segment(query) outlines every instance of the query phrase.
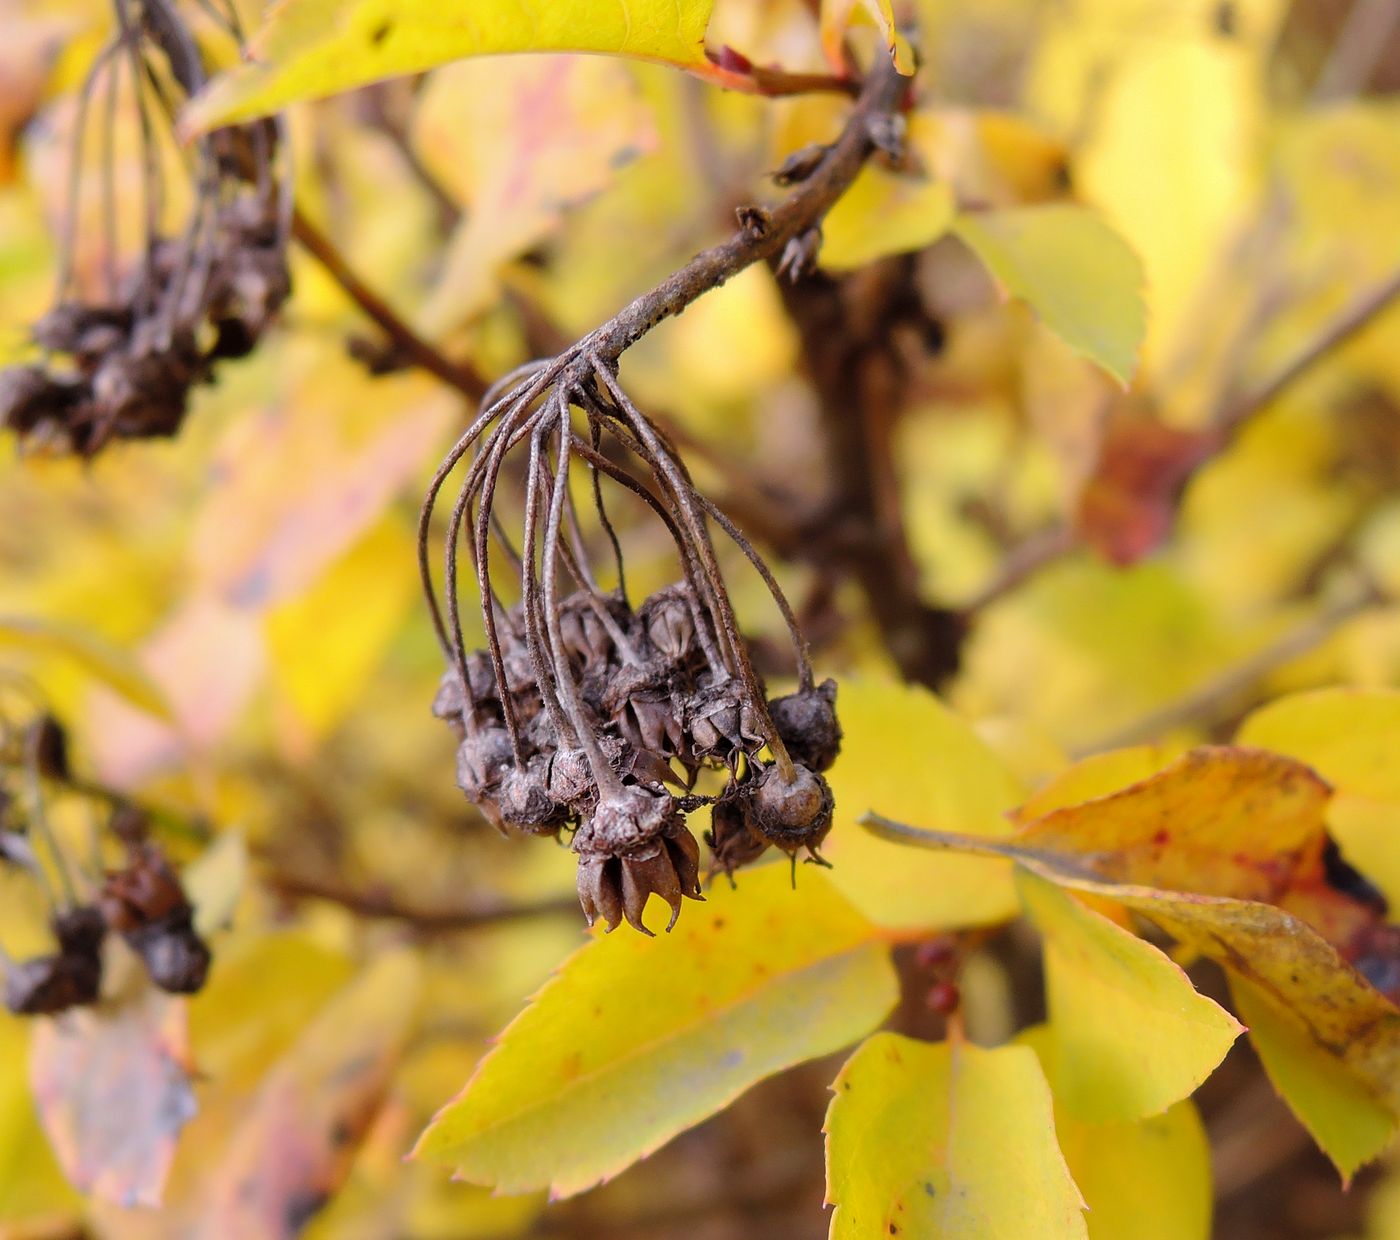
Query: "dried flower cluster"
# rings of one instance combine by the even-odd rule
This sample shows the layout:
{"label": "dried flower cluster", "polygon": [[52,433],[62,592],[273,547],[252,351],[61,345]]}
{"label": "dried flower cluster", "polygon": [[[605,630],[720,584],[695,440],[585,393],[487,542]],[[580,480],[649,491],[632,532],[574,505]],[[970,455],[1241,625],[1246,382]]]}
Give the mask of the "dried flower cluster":
{"label": "dried flower cluster", "polygon": [[[685,815],[709,803],[714,866],[730,873],[773,846],[814,859],[832,821],[832,794],[822,774],[834,760],[841,741],[832,680],[817,687],[791,610],[767,567],[737,529],[695,487],[676,453],[620,388],[612,365],[589,353],[587,341],[553,362],[530,364],[500,382],[436,474],[420,524],[420,562],[434,618],[450,664],[433,709],[458,735],[458,784],[495,824],[537,834],[571,833],[583,912],[613,929],[624,919],[643,932],[642,911],[653,892],[670,904],[673,926],[684,898],[701,899],[700,855]],[[739,630],[711,539],[712,525],[734,541],[762,575],[791,631],[800,685],[795,693],[769,701]],[[620,542],[603,497],[612,487],[645,505],[671,534],[682,576],[633,607],[627,593]],[[431,514],[445,481],[470,452],[471,458],[450,516],[445,555],[445,607],[439,606],[428,555]],[[458,547],[466,537],[482,607],[485,649],[467,652],[458,604]],[[502,480],[524,496],[521,546],[508,536],[496,502]],[[600,587],[589,557],[589,540],[610,548],[616,588]],[[696,782],[706,767],[726,775],[721,791],[701,795]],[[496,591],[504,564],[515,600],[507,604]],[[586,481],[588,513],[576,505],[574,490]]]}
{"label": "dried flower cluster", "polygon": [[[13,1014],[51,1014],[96,1002],[101,992],[104,944],[109,934],[118,936],[139,956],[153,984],[171,993],[190,993],[201,989],[210,966],[211,952],[194,927],[193,910],[179,880],[160,849],[148,837],[147,816],[133,805],[78,780],[69,766],[64,730],[50,715],[41,714],[19,727],[0,716],[0,864],[27,872],[48,896],[56,950],[17,962],[0,953],[4,976],[4,1003]],[[107,832],[124,850],[124,864],[98,878],[83,876],[61,846],[45,814],[44,785],[56,785],[84,797],[108,802]]]}
{"label": "dried flower cluster", "polygon": [[[0,423],[38,447],[90,456],[112,440],[173,435],[182,423],[193,386],[214,381],[217,362],[249,354],[291,291],[286,259],[290,206],[285,176],[278,176],[279,128],[273,121],[223,129],[196,143],[192,152],[193,206],[181,228],[166,234],[158,205],[166,198],[156,146],[158,124],[172,128],[178,99],[196,90],[205,79],[197,47],[170,0],[141,0],[134,18],[125,0],[116,0],[119,34],[99,55],[82,93],[68,216],[70,233],[56,305],[33,327],[33,342],[44,351],[45,361],[0,371]],[[139,115],[146,210],[142,250],[124,274],[118,274],[116,210],[109,171],[101,177],[106,223],[103,243],[110,260],[99,295],[85,296],[73,272],[71,232],[78,216],[84,130],[100,82],[114,86],[124,66]],[[108,108],[115,106],[114,88],[104,92]]]}

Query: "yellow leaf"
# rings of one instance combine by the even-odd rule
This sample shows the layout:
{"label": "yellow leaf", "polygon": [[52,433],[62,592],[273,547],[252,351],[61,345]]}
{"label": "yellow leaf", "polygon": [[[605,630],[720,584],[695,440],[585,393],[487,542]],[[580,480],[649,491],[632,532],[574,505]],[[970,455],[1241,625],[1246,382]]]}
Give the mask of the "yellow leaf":
{"label": "yellow leaf", "polygon": [[78,1196],[64,1179],[36,1118],[27,1067],[30,1034],[26,1021],[6,1013],[0,1014],[0,1221],[21,1225],[32,1220],[49,1219],[78,1210]]}
{"label": "yellow leaf", "polygon": [[181,878],[187,897],[194,909],[194,922],[197,932],[206,937],[229,926],[243,891],[247,876],[248,858],[246,843],[239,832],[230,830],[220,834],[204,853],[183,870]]}
{"label": "yellow leaf", "polygon": [[[1280,1017],[1292,1026],[1300,1054],[1329,1063],[1312,1063],[1310,1078],[1299,1073],[1275,1075],[1275,1081],[1306,1124],[1314,1113],[1307,1094],[1311,1080],[1326,1076],[1334,1065],[1391,1116],[1400,1122],[1400,1009],[1366,982],[1314,928],[1279,907],[1252,901],[1101,880],[1094,876],[1095,855],[1004,840],[922,831],[871,817],[867,824],[886,838],[935,849],[957,849],[984,855],[1010,858],[1061,887],[1109,899],[1145,915],[1181,943],[1224,966],[1233,979],[1242,979],[1271,996]],[[1290,1089],[1303,1090],[1301,1101],[1294,1103]]]}
{"label": "yellow leaf", "polygon": [[1240,743],[1266,747],[1308,762],[1335,788],[1327,821],[1345,856],[1386,894],[1393,907],[1400,907],[1400,850],[1395,846],[1400,827],[1400,721],[1400,694],[1392,690],[1335,688],[1290,695],[1256,711],[1241,725],[1237,738]]}
{"label": "yellow leaf", "polygon": [[501,264],[527,251],[558,228],[566,210],[584,202],[611,183],[619,171],[656,146],[656,128],[629,69],[617,62],[591,57],[530,56],[469,62],[445,68],[430,79],[415,116],[415,140],[426,161],[470,208],[446,248],[437,285],[421,315],[420,326],[429,337],[444,335],[489,306],[498,294],[497,271]]}
{"label": "yellow leaf", "polygon": [[[1088,1124],[1072,1116],[1056,1096],[1055,1129],[1069,1169],[1086,1202],[1089,1240],[1209,1240],[1213,1198],[1209,1143],[1198,1112],[1190,1099],[1178,1102],[1163,1113],[1130,1123]],[[1050,1081],[1058,1079],[1054,1066],[1055,1048],[1049,1026],[1041,1025],[1022,1031],[1016,1041],[1034,1048]]]}
{"label": "yellow leaf", "polygon": [[198,1217],[203,1225],[187,1233],[212,1240],[229,1235],[293,1237],[313,1211],[345,1180],[355,1153],[376,1118],[413,1023],[421,980],[421,963],[410,950],[384,952],[322,1010],[268,1075],[240,1114],[240,1122],[206,1184]]}
{"label": "yellow leaf", "polygon": [[880,925],[896,929],[941,928],[992,923],[1012,917],[1017,906],[1008,867],[949,856],[918,856],[855,829],[856,822],[870,809],[933,821],[956,831],[1002,836],[1011,830],[1003,815],[1021,798],[1021,788],[994,753],[932,693],[918,687],[854,678],[842,681],[837,705],[845,732],[841,756],[828,775],[836,801],[836,825],[823,850],[835,864],[830,879],[864,914]]}
{"label": "yellow leaf", "polygon": [[989,1050],[965,1042],[930,1044],[883,1032],[870,1038],[851,1056],[835,1080],[826,1120],[827,1197],[836,1207],[831,1223],[830,1240],[871,1240],[875,1237],[907,1236],[914,1240],[1073,1240],[1087,1235],[1081,1198],[1056,1141],[1050,1093],[1033,1050],[1013,1045]]}
{"label": "yellow leaf", "polygon": [[89,632],[70,625],[18,617],[0,617],[0,649],[10,648],[37,655],[56,655],[73,661],[97,681],[131,705],[148,714],[167,721],[173,717],[169,703],[158,686],[134,658]]}
{"label": "yellow leaf", "polygon": [[1159,772],[1165,764],[1165,755],[1157,745],[1141,745],[1091,755],[1071,765],[1040,789],[1015,812],[1015,821],[1024,824],[1057,810],[1116,793]]}
{"label": "yellow leaf", "polygon": [[1248,1023],[1251,1039],[1273,1084],[1346,1179],[1388,1145],[1397,1128],[1397,1115],[1371,1093],[1336,1058],[1320,1054],[1294,1019],[1279,1011],[1263,990],[1237,975],[1231,975],[1231,991],[1242,1018]]}
{"label": "yellow leaf", "polygon": [[1133,375],[1146,325],[1142,265],[1128,243],[1096,213],[1077,205],[1053,204],[958,215],[952,229],[973,249],[1007,293],[1028,303],[1047,327],[1078,352],[1097,363],[1126,386]]}
{"label": "yellow leaf", "polygon": [[923,249],[945,234],[954,219],[955,203],[951,186],[946,181],[893,173],[873,164],[867,166],[827,215],[822,226],[821,266],[831,270],[855,269],[883,256]]}
{"label": "yellow leaf", "polygon": [[737,892],[717,886],[704,906],[688,912],[671,935],[652,940],[639,935],[597,936],[569,959],[501,1036],[460,1095],[442,1110],[420,1139],[414,1156],[453,1166],[461,1178],[511,1194],[547,1186],[556,1197],[576,1193],[603,1181],[719,1109],[764,1076],[848,1044],[878,1024],[898,997],[892,968],[869,923],[835,893],[821,875],[804,873],[792,891],[786,864],[743,873]]}
{"label": "yellow leaf", "polygon": [[1055,1096],[1072,1116],[1090,1123],[1124,1123],[1155,1115],[1192,1093],[1218,1065],[1244,1027],[1210,999],[1198,994],[1182,970],[1157,948],[1086,907],[1052,883],[1026,870],[1019,870],[1016,883],[1025,907],[1043,936]]}
{"label": "yellow leaf", "polygon": [[890,0],[822,0],[820,24],[823,50],[829,63],[837,73],[846,72],[846,59],[843,48],[846,31],[858,17],[874,25],[880,33],[898,70],[904,74],[912,74],[914,70],[912,53],[906,42],[899,36]]}
{"label": "yellow leaf", "polygon": [[264,115],[297,101],[329,95],[384,78],[420,72],[461,57],[506,53],[560,51],[596,52],[664,62],[688,69],[706,70],[703,39],[714,0],[458,0],[454,3],[412,0],[282,0],[252,43],[249,62],[215,79],[187,108],[182,127],[191,135],[237,120]]}
{"label": "yellow leaf", "polygon": [[313,738],[323,737],[362,697],[364,686],[417,595],[417,575],[402,551],[411,536],[395,513],[380,522],[308,590],[271,609],[266,618],[266,634],[276,682]]}

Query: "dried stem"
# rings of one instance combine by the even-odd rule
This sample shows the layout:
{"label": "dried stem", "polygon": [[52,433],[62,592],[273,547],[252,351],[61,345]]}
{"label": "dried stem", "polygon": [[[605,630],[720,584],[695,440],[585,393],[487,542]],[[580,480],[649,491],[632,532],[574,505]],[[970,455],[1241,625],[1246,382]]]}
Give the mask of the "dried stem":
{"label": "dried stem", "polygon": [[292,235],[323,267],[355,303],[385,334],[401,353],[415,365],[433,374],[474,402],[480,400],[488,388],[487,382],[469,363],[451,361],[430,343],[417,334],[394,310],[357,275],[334,244],[298,208],[292,214]]}

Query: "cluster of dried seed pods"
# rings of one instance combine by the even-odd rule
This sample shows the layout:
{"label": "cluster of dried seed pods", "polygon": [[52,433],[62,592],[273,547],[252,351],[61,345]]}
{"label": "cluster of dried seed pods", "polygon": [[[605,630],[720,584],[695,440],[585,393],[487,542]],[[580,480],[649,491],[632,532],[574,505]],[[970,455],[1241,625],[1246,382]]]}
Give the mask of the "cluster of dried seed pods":
{"label": "cluster of dried seed pods", "polygon": [[[139,956],[153,984],[170,993],[191,993],[202,988],[211,960],[210,950],[194,927],[192,907],[175,872],[157,845],[148,836],[148,817],[130,803],[82,783],[69,768],[64,730],[50,715],[42,714],[19,726],[0,713],[0,864],[28,873],[48,896],[55,950],[16,962],[0,951],[5,1005],[13,1014],[49,1015],[96,1002],[101,991],[103,946],[109,934],[119,936]],[[124,850],[124,864],[97,877],[81,875],[49,824],[44,801],[44,785],[58,785],[78,795],[107,802],[107,832]]]}
{"label": "cluster of dried seed pods", "polygon": [[[193,386],[214,381],[217,362],[249,354],[291,291],[286,257],[291,205],[286,175],[279,172],[280,126],[268,121],[216,131],[187,150],[193,204],[182,226],[170,233],[160,215],[169,187],[162,184],[159,137],[172,132],[178,104],[205,81],[200,53],[172,0],[114,0],[118,34],[99,53],[82,91],[67,215],[69,231],[56,305],[33,327],[33,339],[46,358],[0,372],[0,422],[37,447],[89,456],[114,439],[168,436],[179,431]],[[141,249],[124,273],[119,272],[118,210],[110,167],[97,170],[104,220],[103,248],[107,258],[96,293],[83,292],[72,259],[82,186],[86,129],[104,129],[99,158],[110,163],[112,114],[121,78],[139,113],[145,211]],[[107,113],[95,117],[99,91]]]}
{"label": "cluster of dried seed pods", "polygon": [[[571,833],[583,912],[613,928],[624,919],[640,931],[647,897],[656,893],[671,906],[673,926],[684,898],[701,899],[699,846],[684,819],[698,807],[711,805],[714,866],[729,873],[773,846],[814,859],[832,821],[832,796],[823,775],[840,747],[833,681],[816,686],[796,620],[771,573],[741,532],[698,491],[673,448],[625,394],[610,362],[591,352],[587,339],[559,359],[524,366],[498,383],[433,478],[420,523],[420,564],[437,630],[450,664],[433,709],[458,735],[458,784],[495,824],[537,834]],[[763,577],[792,635],[799,681],[796,693],[769,701],[737,624],[710,533],[717,528],[737,545]],[[604,499],[608,491],[641,505],[669,531],[681,577],[633,606],[627,592],[620,540]],[[444,602],[440,605],[429,562],[431,515],[447,478],[468,458],[446,534]],[[467,651],[458,599],[459,543],[466,538],[479,596],[486,647]],[[520,545],[508,534],[498,500],[505,489],[524,496]],[[604,547],[616,585],[600,586],[589,548]],[[715,792],[698,791],[706,768],[724,776]],[[509,599],[498,591],[509,577]]]}

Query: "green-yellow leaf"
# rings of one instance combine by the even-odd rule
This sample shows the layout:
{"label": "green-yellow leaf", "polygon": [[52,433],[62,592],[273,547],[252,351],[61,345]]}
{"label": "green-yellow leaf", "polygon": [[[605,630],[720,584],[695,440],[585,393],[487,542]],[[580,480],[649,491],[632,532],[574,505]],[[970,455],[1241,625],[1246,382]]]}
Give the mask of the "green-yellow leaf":
{"label": "green-yellow leaf", "polygon": [[954,219],[955,203],[952,187],[945,181],[893,173],[873,164],[867,166],[823,221],[823,240],[820,256],[821,265],[831,271],[857,268],[884,256],[923,249],[945,234]]}
{"label": "green-yellow leaf", "polygon": [[993,923],[1013,916],[1017,905],[1008,866],[959,857],[914,854],[856,829],[857,820],[871,808],[939,824],[952,831],[1001,836],[1011,830],[1004,815],[1023,795],[1017,781],[972,729],[925,689],[875,680],[851,679],[843,680],[837,705],[845,732],[842,754],[828,775],[836,800],[836,825],[823,850],[835,863],[830,879],[864,914],[882,926],[899,929],[940,928]]}
{"label": "green-yellow leaf", "polygon": [[1054,884],[1022,868],[1016,875],[1022,902],[1043,936],[1055,1096],[1070,1114],[1089,1123],[1125,1123],[1157,1114],[1189,1095],[1211,1074],[1244,1028],[1229,1013],[1195,990],[1185,973],[1160,950],[1086,907]]}
{"label": "green-yellow leaf", "polygon": [[965,1042],[932,1044],[884,1032],[867,1040],[848,1060],[832,1085],[834,1096],[826,1117],[827,1198],[835,1205],[830,1240],[871,1240],[875,1237],[907,1236],[914,1240],[1065,1240],[1088,1237],[1081,1198],[1056,1141],[1050,1092],[1033,1050],[1013,1045],[989,1050]]}
{"label": "green-yellow leaf", "polygon": [[59,623],[11,616],[0,618],[0,649],[9,648],[37,656],[56,656],[73,661],[97,681],[127,702],[148,714],[167,721],[172,718],[171,707],[160,689],[134,658],[85,630]]}
{"label": "green-yellow leaf", "polygon": [[[1190,1099],[1176,1103],[1165,1112],[1133,1123],[1089,1124],[1074,1117],[1056,1097],[1055,1122],[1059,1143],[1074,1180],[1086,1200],[1089,1240],[1209,1240],[1213,1199],[1209,1144],[1198,1111]],[[1057,1080],[1050,1027],[1041,1024],[1021,1032],[1016,1040],[1035,1049],[1048,1080]]]}
{"label": "green-yellow leaf", "polygon": [[1133,375],[1146,325],[1142,267],[1135,253],[1119,234],[1090,209],[1070,204],[1051,204],[959,214],[952,229],[976,253],[1008,295],[1025,300],[1050,330],[1126,385]]}
{"label": "green-yellow leaf", "polygon": [[1294,1019],[1280,1012],[1264,991],[1237,975],[1231,975],[1231,989],[1238,1011],[1249,1027],[1251,1039],[1273,1084],[1347,1181],[1356,1170],[1377,1155],[1389,1144],[1397,1129],[1397,1115],[1377,1098],[1338,1059],[1320,1054]]}
{"label": "green-yellow leaf", "polygon": [[1266,747],[1293,756],[1313,766],[1335,789],[1327,814],[1328,825],[1346,857],[1386,894],[1393,907],[1400,906],[1400,791],[1400,693],[1393,690],[1336,688],[1290,695],[1260,709],[1246,719],[1237,734],[1239,743]]}
{"label": "green-yellow leaf", "polygon": [[672,934],[651,940],[635,934],[595,937],[570,958],[501,1036],[460,1095],[444,1108],[419,1140],[415,1156],[454,1167],[460,1178],[508,1193],[548,1187],[556,1197],[577,1193],[607,1179],[725,1105],[762,1077],[849,1044],[879,1024],[898,996],[892,968],[871,924],[837,894],[821,874],[802,873],[794,891],[783,863],[741,874],[737,892],[717,885],[704,905],[688,909]]}
{"label": "green-yellow leaf", "polygon": [[[1293,1072],[1274,1070],[1275,1083],[1306,1124],[1320,1123],[1311,1096],[1317,1093],[1316,1081],[1332,1079],[1340,1071],[1396,1121],[1400,1121],[1400,1009],[1371,986],[1314,927],[1275,905],[1234,898],[1168,890],[1094,877],[1094,854],[990,838],[925,831],[871,818],[868,825],[886,837],[933,849],[957,849],[984,855],[1010,858],[1061,887],[1111,900],[1151,919],[1180,942],[1223,965],[1233,980],[1241,979],[1270,997],[1281,1020],[1291,1025]],[[1346,1175],[1362,1149],[1378,1154],[1380,1138],[1375,1124],[1367,1124],[1338,1155],[1338,1168]]]}
{"label": "green-yellow leaf", "polygon": [[294,102],[333,94],[385,78],[419,72],[462,57],[507,53],[565,51],[604,53],[662,62],[694,70],[705,70],[703,39],[714,0],[282,0],[252,43],[249,62],[216,78],[189,106],[182,125],[191,134],[231,122],[267,114]]}

